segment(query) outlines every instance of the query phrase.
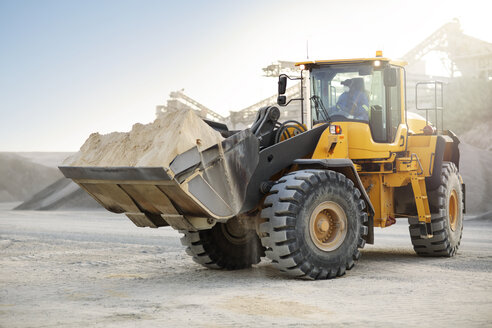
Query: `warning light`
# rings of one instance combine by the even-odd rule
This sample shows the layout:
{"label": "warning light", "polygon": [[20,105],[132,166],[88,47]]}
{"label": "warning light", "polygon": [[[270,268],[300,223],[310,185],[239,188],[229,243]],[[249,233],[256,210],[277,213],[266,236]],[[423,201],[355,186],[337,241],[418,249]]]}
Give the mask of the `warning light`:
{"label": "warning light", "polygon": [[337,125],[330,125],[329,130],[330,128],[330,133],[333,134],[341,134],[342,132],[341,126]]}

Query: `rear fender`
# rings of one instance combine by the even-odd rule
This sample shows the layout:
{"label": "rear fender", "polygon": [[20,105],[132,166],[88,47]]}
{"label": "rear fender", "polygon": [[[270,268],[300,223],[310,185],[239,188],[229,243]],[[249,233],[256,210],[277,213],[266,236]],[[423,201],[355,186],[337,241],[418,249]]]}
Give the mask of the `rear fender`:
{"label": "rear fender", "polygon": [[434,156],[431,176],[426,178],[426,182],[427,190],[434,190],[440,186],[441,180],[441,173],[443,161],[453,162],[459,170],[459,164],[460,154],[458,146],[460,142],[457,136],[451,131],[446,131],[447,135],[441,135],[437,136],[436,147],[434,154]]}

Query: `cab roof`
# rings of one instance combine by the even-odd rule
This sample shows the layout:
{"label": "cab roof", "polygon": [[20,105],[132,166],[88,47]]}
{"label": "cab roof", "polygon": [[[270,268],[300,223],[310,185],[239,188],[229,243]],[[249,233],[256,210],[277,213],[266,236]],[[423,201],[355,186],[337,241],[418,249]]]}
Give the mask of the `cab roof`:
{"label": "cab roof", "polygon": [[371,62],[378,61],[385,62],[389,62],[391,65],[402,66],[402,67],[407,65],[407,62],[403,61],[395,61],[385,57],[373,57],[371,58],[365,58],[343,59],[320,60],[311,61],[307,61],[299,62],[295,63],[295,66],[306,65],[306,66],[313,65],[324,65],[345,64],[356,63]]}

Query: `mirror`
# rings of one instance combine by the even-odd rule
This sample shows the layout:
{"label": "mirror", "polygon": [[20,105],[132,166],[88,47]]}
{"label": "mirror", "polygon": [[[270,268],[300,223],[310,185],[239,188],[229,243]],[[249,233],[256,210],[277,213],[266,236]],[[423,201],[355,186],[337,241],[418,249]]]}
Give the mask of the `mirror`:
{"label": "mirror", "polygon": [[286,91],[287,81],[287,76],[285,75],[281,75],[279,76],[278,87],[278,93],[279,95],[283,95]]}
{"label": "mirror", "polygon": [[286,103],[286,96],[282,95],[279,95],[277,99],[277,104],[281,106],[285,105]]}
{"label": "mirror", "polygon": [[384,85],[387,87],[393,87],[397,86],[397,72],[396,68],[388,67],[387,66],[384,70]]}

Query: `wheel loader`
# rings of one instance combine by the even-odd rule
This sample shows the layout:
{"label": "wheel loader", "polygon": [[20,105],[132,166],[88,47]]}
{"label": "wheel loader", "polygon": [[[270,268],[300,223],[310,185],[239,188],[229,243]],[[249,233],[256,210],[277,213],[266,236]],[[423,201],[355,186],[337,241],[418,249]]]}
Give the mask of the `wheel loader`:
{"label": "wheel loader", "polygon": [[[167,167],[59,167],[64,175],[74,181],[109,211],[125,214],[138,227],[156,227],[170,226],[183,234],[181,241],[194,261],[208,268],[225,269],[242,269],[258,263],[263,256],[269,258],[273,266],[289,276],[310,279],[328,279],[344,275],[360,258],[364,244],[374,244],[374,229],[390,227],[399,218],[408,219],[411,242],[417,255],[450,257],[456,254],[462,235],[465,206],[465,185],[459,173],[459,139],[450,131],[444,130],[442,124],[442,94],[428,98],[436,102],[425,107],[426,118],[406,111],[405,63],[388,59],[379,54],[372,58],[298,62],[300,76],[292,77],[280,74],[278,104],[280,108],[295,100],[301,103],[301,121],[279,122],[280,110],[276,105],[260,108],[252,126],[242,131],[232,131],[224,124],[207,122],[225,137],[222,142],[202,151],[195,147],[176,156]],[[285,99],[287,80],[299,80],[301,85],[301,98]],[[443,86],[434,81],[430,86],[422,83],[425,90],[437,90]],[[431,124],[428,117],[436,117]]]}

